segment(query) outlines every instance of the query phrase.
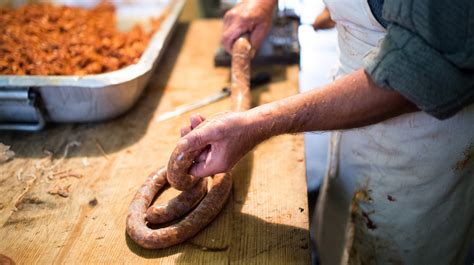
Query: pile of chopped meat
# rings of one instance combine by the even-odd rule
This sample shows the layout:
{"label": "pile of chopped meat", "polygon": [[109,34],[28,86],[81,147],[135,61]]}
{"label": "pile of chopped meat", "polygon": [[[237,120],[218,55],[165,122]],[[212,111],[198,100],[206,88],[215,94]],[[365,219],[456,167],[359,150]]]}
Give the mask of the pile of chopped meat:
{"label": "pile of chopped meat", "polygon": [[82,75],[103,73],[113,71],[138,62],[141,55],[147,46],[154,31],[159,27],[160,18],[151,21],[152,29],[149,33],[137,24],[128,32],[122,32],[117,29],[116,22],[115,8],[111,3],[103,2],[91,9],[53,5],[45,3],[41,4],[28,4],[16,9],[0,9],[0,75]]}

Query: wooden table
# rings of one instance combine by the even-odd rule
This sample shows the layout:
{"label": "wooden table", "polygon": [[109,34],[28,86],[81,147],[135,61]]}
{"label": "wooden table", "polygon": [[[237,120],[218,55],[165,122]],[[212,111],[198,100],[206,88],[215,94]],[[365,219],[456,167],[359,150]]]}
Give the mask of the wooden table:
{"label": "wooden table", "polygon": [[[213,54],[220,40],[221,20],[199,20],[188,24],[180,24],[167,51],[143,96],[135,107],[125,115],[103,123],[63,125],[51,125],[40,133],[0,132],[0,142],[10,146],[17,156],[0,166],[0,253],[11,258],[18,264],[55,264],[70,263],[93,264],[102,263],[221,264],[310,264],[308,217],[302,135],[285,135],[271,139],[261,144],[234,168],[234,188],[228,203],[215,221],[190,241],[164,250],[144,250],[132,242],[125,233],[125,220],[128,206],[134,193],[151,171],[166,163],[179,137],[179,128],[188,121],[189,114],[160,123],[155,121],[158,115],[177,106],[216,92],[229,83],[229,69],[213,67]],[[298,67],[274,67],[263,69],[272,73],[274,82],[251,93],[254,105],[267,103],[297,93]],[[205,116],[229,110],[230,100],[226,99],[197,110]],[[59,189],[66,193],[67,197],[49,194]],[[163,198],[171,196],[174,192],[168,189]]]}

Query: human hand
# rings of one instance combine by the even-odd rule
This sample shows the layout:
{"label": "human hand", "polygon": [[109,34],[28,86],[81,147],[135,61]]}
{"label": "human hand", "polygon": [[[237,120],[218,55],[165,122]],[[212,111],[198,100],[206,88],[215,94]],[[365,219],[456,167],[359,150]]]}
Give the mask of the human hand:
{"label": "human hand", "polygon": [[178,143],[179,148],[184,152],[190,152],[198,150],[202,150],[201,154],[195,159],[195,163],[191,168],[189,173],[194,176],[199,177],[204,177],[219,173],[227,172],[248,152],[256,145],[260,142],[259,138],[255,130],[250,130],[248,121],[245,112],[230,112],[216,115],[206,120],[199,114],[192,115],[190,118],[191,125],[182,127],[181,132],[182,137]]}
{"label": "human hand", "polygon": [[332,20],[331,15],[330,17],[329,9],[326,7],[316,18],[312,25],[314,30],[317,30],[334,28],[336,23]]}
{"label": "human hand", "polygon": [[231,53],[233,44],[237,38],[246,33],[250,33],[250,40],[253,49],[258,49],[270,29],[272,18],[272,13],[277,1],[275,0],[247,0],[239,3],[225,14],[224,19],[224,30],[222,36],[222,43],[227,51]]}

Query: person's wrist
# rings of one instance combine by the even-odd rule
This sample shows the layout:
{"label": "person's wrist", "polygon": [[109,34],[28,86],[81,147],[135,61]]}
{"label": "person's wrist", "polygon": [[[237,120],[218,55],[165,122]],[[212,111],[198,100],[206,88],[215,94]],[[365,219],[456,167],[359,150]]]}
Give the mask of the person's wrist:
{"label": "person's wrist", "polygon": [[245,123],[244,127],[249,134],[255,134],[248,137],[255,138],[258,142],[262,142],[271,137],[274,136],[275,131],[272,130],[273,125],[272,124],[273,119],[271,111],[267,108],[257,107],[245,112]]}
{"label": "person's wrist", "polygon": [[262,5],[270,7],[275,7],[277,5],[278,1],[276,0],[244,0],[243,2],[249,3]]}
{"label": "person's wrist", "polygon": [[273,11],[277,5],[278,1],[276,0],[249,0],[246,2],[249,2],[250,6],[256,7],[260,8],[267,17],[271,18]]}
{"label": "person's wrist", "polygon": [[261,0],[261,1],[265,2],[266,7],[268,7],[268,8],[270,12],[270,13],[274,10],[277,5],[278,1],[276,0]]}

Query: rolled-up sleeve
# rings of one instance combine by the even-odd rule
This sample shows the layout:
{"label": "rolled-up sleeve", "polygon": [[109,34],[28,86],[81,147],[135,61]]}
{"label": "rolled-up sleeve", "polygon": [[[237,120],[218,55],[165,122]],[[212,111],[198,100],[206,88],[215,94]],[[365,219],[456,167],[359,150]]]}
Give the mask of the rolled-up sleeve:
{"label": "rolled-up sleeve", "polygon": [[371,51],[364,59],[364,68],[377,85],[397,91],[424,111],[440,120],[450,117],[466,106],[474,102],[474,1],[465,0],[461,1],[449,1],[415,0],[408,1],[392,0],[386,0],[384,6],[384,18],[390,23],[387,29],[387,34],[381,41],[378,47]]}

